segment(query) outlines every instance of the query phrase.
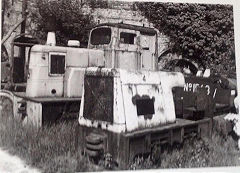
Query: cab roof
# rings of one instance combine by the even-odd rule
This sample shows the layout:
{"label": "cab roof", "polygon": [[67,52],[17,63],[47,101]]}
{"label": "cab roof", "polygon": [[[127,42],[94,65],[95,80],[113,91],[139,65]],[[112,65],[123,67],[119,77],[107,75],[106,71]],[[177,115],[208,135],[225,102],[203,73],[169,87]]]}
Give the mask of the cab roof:
{"label": "cab roof", "polygon": [[157,31],[153,28],[140,26],[128,24],[120,23],[103,23],[101,24],[100,24],[94,27],[95,28],[103,26],[115,27],[118,28],[127,29],[139,31],[142,33],[140,34],[151,35],[156,35],[157,33]]}

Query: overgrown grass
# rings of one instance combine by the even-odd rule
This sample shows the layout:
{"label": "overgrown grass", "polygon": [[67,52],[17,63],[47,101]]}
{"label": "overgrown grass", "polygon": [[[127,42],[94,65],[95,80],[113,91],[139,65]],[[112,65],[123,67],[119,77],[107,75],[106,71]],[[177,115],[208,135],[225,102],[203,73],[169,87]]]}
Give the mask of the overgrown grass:
{"label": "overgrown grass", "polygon": [[163,153],[161,167],[164,168],[183,168],[204,167],[208,167],[231,166],[235,166],[240,165],[240,154],[237,148],[236,143],[229,135],[226,139],[214,132],[211,140],[207,139],[202,140],[192,139],[186,140],[182,147],[177,147],[174,149],[167,150]]}
{"label": "overgrown grass", "polygon": [[75,150],[74,144],[75,140],[75,129],[77,122],[55,124],[50,127],[46,127],[38,130],[32,127],[23,126],[11,118],[1,117],[0,122],[0,146],[6,148],[10,153],[15,154],[24,159],[26,163],[38,168],[43,172],[47,173],[56,172],[64,172],[89,171],[104,170],[100,167],[91,163],[87,158],[82,156],[79,150]]}
{"label": "overgrown grass", "polygon": [[149,157],[145,159],[141,157],[136,159],[131,168],[133,169],[164,168],[186,168],[209,167],[232,166],[240,166],[240,152],[237,147],[237,142],[233,140],[232,136],[221,136],[218,132],[214,132],[211,139],[206,138],[204,139],[200,139],[194,138],[186,139],[183,144],[177,144],[171,147],[169,146],[162,147],[161,155],[159,160],[154,163]]}

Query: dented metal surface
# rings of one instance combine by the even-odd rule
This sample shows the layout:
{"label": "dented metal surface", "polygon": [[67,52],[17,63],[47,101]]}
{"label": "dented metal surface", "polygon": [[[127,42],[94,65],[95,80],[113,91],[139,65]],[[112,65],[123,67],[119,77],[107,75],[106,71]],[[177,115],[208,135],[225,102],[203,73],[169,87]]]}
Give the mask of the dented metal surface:
{"label": "dented metal surface", "polygon": [[[91,91],[85,91],[81,104],[79,121],[81,125],[85,125],[89,127],[100,127],[117,133],[136,130],[140,128],[145,128],[157,126],[175,122],[176,118],[175,115],[173,98],[172,93],[172,88],[176,86],[184,86],[184,76],[180,73],[157,72],[147,71],[133,71],[118,69],[114,70],[114,75],[111,73],[112,69],[101,69],[103,76],[100,75],[99,69],[95,68],[91,68],[86,70],[86,74],[85,78],[94,74],[94,73],[98,74],[98,78],[105,78],[107,70],[111,74],[111,78],[113,78],[113,111],[113,122],[107,122],[95,120],[91,118],[83,118],[87,116],[83,114],[89,110],[83,110],[86,108],[83,104],[87,102],[83,100],[89,99],[85,93],[89,93]],[[105,102],[102,102],[102,105],[105,105]],[[142,108],[143,105],[147,109]],[[89,86],[88,88],[83,88],[89,90]]]}
{"label": "dented metal surface", "polygon": [[[157,126],[175,122],[175,115],[173,99],[172,92],[172,87],[177,86],[184,86],[184,79],[182,74],[178,73],[156,72],[145,71],[141,72],[132,72],[122,71],[120,76],[122,84],[123,96],[125,109],[126,121],[126,127],[127,131],[131,131],[140,128],[144,128]],[[132,98],[137,96],[141,97],[148,96],[149,98],[154,100],[154,113],[152,119],[146,119],[144,115],[137,116],[137,111],[136,106],[132,102]]]}
{"label": "dented metal surface", "polygon": [[[75,94],[70,94],[64,93],[64,82],[72,82],[67,78],[72,76],[71,81],[78,80],[78,76],[74,76],[74,73],[79,73],[78,70],[74,70],[74,68],[82,69],[83,72],[85,68],[91,66],[104,66],[104,61],[103,52],[100,50],[95,50],[83,49],[67,47],[53,46],[40,45],[36,45],[32,47],[30,55],[29,70],[27,82],[26,95],[30,97],[61,97],[70,95],[71,96]],[[51,68],[57,68],[57,66],[51,66],[52,60],[51,62],[53,56],[62,56],[65,60],[61,71],[56,71],[55,69],[54,74]],[[65,92],[69,93],[71,89],[69,84],[65,84]],[[72,75],[64,75],[65,71],[69,72]],[[80,96],[81,91],[78,91],[75,96]],[[83,77],[84,73],[79,74]],[[82,84],[82,81],[79,83]]]}
{"label": "dented metal surface", "polygon": [[[183,88],[176,88],[174,91],[174,98],[177,117],[183,117],[187,114],[194,117],[193,113],[201,110],[197,108],[204,107],[203,111],[202,116],[213,116],[223,111],[234,111],[233,109],[234,99],[236,95],[236,90],[232,89],[229,85],[226,79],[224,81],[224,78],[217,76],[204,77],[198,76],[193,76],[185,75],[185,84]],[[197,92],[200,90],[205,90],[205,92]],[[193,111],[185,111],[188,109]]]}

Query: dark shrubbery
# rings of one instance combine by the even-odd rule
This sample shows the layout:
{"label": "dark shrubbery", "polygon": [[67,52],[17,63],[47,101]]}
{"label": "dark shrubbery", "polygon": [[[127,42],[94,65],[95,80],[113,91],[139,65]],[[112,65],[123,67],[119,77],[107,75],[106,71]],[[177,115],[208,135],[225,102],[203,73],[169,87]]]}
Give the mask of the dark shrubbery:
{"label": "dark shrubbery", "polygon": [[88,33],[94,24],[93,19],[90,12],[82,10],[82,4],[77,0],[57,0],[59,1],[51,0],[36,0],[36,2],[32,4],[32,9],[29,17],[34,25],[36,25],[34,28],[34,35],[42,39],[42,40],[46,40],[46,35],[49,29],[49,25],[52,25],[56,29],[56,33],[57,43],[60,45],[66,45],[69,39],[73,39],[78,40],[82,42],[88,42]]}
{"label": "dark shrubbery", "polygon": [[136,5],[142,13],[149,21],[153,23],[156,28],[169,37],[172,44],[171,48],[173,53],[177,53],[185,58],[193,59],[205,64],[205,66],[210,67],[214,72],[218,72],[232,77],[236,77],[234,42],[233,12],[233,7],[230,5],[214,5],[206,4],[168,3],[146,2],[145,3],[137,2]]}

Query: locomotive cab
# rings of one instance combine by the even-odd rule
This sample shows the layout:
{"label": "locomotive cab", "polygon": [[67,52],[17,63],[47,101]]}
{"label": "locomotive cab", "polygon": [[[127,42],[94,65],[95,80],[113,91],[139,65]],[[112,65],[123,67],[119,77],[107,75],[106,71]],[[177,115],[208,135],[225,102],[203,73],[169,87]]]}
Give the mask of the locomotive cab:
{"label": "locomotive cab", "polygon": [[88,49],[99,49],[104,51],[104,55],[106,60],[106,66],[104,67],[111,68],[120,68],[130,70],[150,70],[154,71],[157,69],[158,45],[157,43],[158,39],[158,31],[153,28],[139,26],[120,23],[104,23],[106,24],[101,24],[92,29],[89,40],[88,45]]}

